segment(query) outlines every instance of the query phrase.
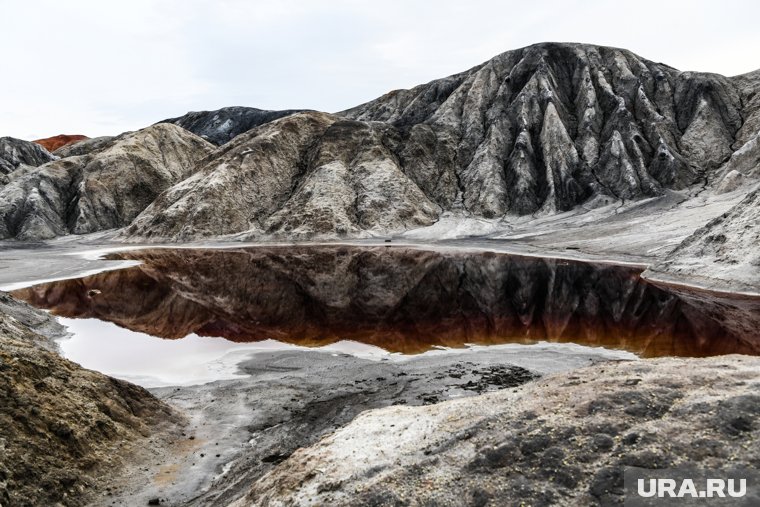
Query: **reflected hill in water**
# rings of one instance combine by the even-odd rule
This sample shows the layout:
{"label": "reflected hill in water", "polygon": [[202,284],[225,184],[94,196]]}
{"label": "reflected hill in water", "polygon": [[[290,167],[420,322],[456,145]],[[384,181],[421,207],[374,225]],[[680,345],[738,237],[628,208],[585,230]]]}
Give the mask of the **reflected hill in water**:
{"label": "reflected hill in water", "polygon": [[436,346],[459,347],[469,343],[482,344],[561,342],[625,349],[644,356],[706,356],[733,353],[759,354],[760,301],[756,299],[726,299],[708,293],[665,290],[641,280],[638,269],[607,265],[476,252],[428,251],[401,247],[289,246],[223,250],[201,249],[154,249],[114,254],[108,258],[139,260],[143,265],[77,279],[48,283],[15,291],[14,295],[58,315],[77,318],[96,318],[161,338],[176,339],[191,334],[221,337],[237,342],[254,342],[269,338],[299,345],[318,346],[341,340],[355,340],[394,352],[419,353]]}

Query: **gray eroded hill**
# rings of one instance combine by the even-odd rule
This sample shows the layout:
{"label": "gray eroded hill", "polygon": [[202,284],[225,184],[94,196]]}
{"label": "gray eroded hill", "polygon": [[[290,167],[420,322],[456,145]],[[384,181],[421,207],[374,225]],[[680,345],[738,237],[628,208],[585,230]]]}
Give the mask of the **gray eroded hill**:
{"label": "gray eroded hill", "polygon": [[410,138],[428,131],[451,146],[451,167],[460,183],[465,209],[487,216],[497,216],[507,212],[522,214],[543,210],[566,210],[596,195],[626,199],[659,194],[663,188],[684,188],[729,158],[742,123],[742,103],[739,91],[731,79],[713,74],[683,72],[641,58],[626,50],[586,45],[547,43],[507,52],[471,70],[407,90],[395,91],[345,113],[358,120],[384,121],[409,131]]}
{"label": "gray eroded hill", "polygon": [[[756,189],[725,213],[712,220],[685,240],[662,261],[645,273],[652,278],[680,281],[685,280],[719,290],[743,290],[760,293],[760,189]],[[740,146],[721,169],[719,181],[716,188],[717,193],[733,192],[739,189],[750,188],[760,180],[760,78],[760,70],[734,79],[740,84],[745,105],[745,121],[737,141]]]}
{"label": "gray eroded hill", "polygon": [[117,136],[105,136],[87,139],[73,144],[69,144],[59,148],[54,153],[55,155],[62,158],[73,156],[78,156],[90,154],[101,150],[111,145],[119,139],[131,134],[131,132],[127,132]]}
{"label": "gray eroded hill", "polygon": [[293,237],[312,237],[318,235],[358,235],[366,230],[389,231],[432,224],[441,210],[402,169],[393,153],[383,142],[394,129],[386,124],[359,122],[324,113],[307,112],[290,116],[243,134],[216,151],[194,175],[166,191],[125,230],[128,235],[134,237],[186,240],[207,236],[243,233],[248,237],[280,233]]}
{"label": "gray eroded hill", "polygon": [[216,145],[221,145],[230,141],[235,137],[253,128],[300,111],[301,110],[283,110],[279,111],[265,110],[248,107],[239,107],[233,106],[211,111],[190,112],[180,117],[163,120],[162,123],[172,123],[184,128]]}
{"label": "gray eroded hill", "polygon": [[739,92],[743,107],[743,127],[738,131],[734,145],[735,150],[728,161],[720,168],[716,191],[720,193],[730,192],[740,188],[749,188],[749,184],[760,181],[760,70],[732,78]]}
{"label": "gray eroded hill", "polygon": [[[694,232],[672,251],[665,259],[651,267],[644,275],[650,278],[679,282],[687,281],[722,291],[742,290],[756,293],[760,292],[760,188],[755,188],[733,207]],[[743,126],[737,133],[733,154],[719,170],[715,190],[718,194],[745,190],[750,191],[760,180],[760,70],[732,78],[739,92],[743,107]]]}
{"label": "gray eroded hill", "polygon": [[0,140],[0,183],[7,183],[7,175],[17,169],[22,165],[35,167],[56,159],[56,157],[36,143],[8,137],[2,137]]}
{"label": "gray eroded hill", "polygon": [[16,172],[11,182],[0,189],[0,238],[43,239],[70,233],[81,234],[122,227],[128,224],[165,189],[183,180],[192,173],[196,162],[214,150],[212,145],[189,132],[174,125],[160,124],[121,137],[112,143],[85,155],[67,157],[36,168]]}
{"label": "gray eroded hill", "polygon": [[267,235],[291,237],[348,236],[396,232],[431,224],[445,212],[487,218],[563,212],[584,203],[588,206],[651,196],[713,181],[726,161],[752,139],[758,113],[753,94],[760,86],[747,76],[732,79],[713,74],[683,72],[641,58],[625,50],[587,45],[547,43],[505,53],[468,71],[407,90],[396,91],[337,115],[300,113],[251,130],[220,149],[196,175],[167,191],[131,225],[126,234],[135,239],[157,238],[179,240],[234,234],[249,238]]}

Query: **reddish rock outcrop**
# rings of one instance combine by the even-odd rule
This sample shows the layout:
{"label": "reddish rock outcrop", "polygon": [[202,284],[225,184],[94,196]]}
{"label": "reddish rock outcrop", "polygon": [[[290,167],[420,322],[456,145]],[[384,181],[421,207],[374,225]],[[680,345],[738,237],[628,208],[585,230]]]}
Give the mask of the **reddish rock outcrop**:
{"label": "reddish rock outcrop", "polygon": [[70,135],[63,134],[42,139],[32,141],[42,146],[48,151],[52,152],[64,146],[89,139],[89,137],[82,135]]}

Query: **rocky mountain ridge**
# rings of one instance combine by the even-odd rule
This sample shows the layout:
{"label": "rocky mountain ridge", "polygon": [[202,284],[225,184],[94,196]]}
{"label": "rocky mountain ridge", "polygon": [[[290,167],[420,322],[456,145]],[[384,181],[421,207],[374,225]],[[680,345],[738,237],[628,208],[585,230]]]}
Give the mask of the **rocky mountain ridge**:
{"label": "rocky mountain ridge", "polygon": [[743,199],[725,213],[711,220],[688,237],[662,260],[650,268],[646,273],[649,277],[678,283],[683,281],[721,291],[743,291],[760,295],[760,253],[757,248],[760,243],[760,188],[757,183],[760,177],[760,78],[760,70],[735,78],[738,83],[745,109],[744,123],[737,136],[736,146],[740,146],[720,170],[716,193],[749,191]]}
{"label": "rocky mountain ridge", "polygon": [[383,124],[367,124],[324,113],[307,112],[293,115],[249,131],[215,151],[192,177],[166,191],[125,230],[125,236],[133,239],[148,238],[167,238],[185,240],[214,235],[239,234],[249,238],[280,233],[291,237],[336,236],[360,235],[364,230],[373,229],[378,232],[431,225],[441,211],[400,168],[393,155],[382,143],[387,127]]}
{"label": "rocky mountain ridge", "polygon": [[[758,105],[752,96],[760,87],[750,79],[680,71],[640,58],[625,50],[577,44],[541,44],[503,54],[466,72],[406,90],[399,90],[335,116],[306,112],[260,127],[238,138],[194,178],[167,192],[130,227],[126,234],[137,239],[160,237],[182,240],[213,235],[240,233],[248,239],[267,234],[294,237],[391,233],[434,223],[445,211],[486,218],[561,213],[582,204],[588,206],[660,195],[669,189],[680,190],[696,184],[706,185],[716,179],[718,170],[736,151],[748,149]],[[239,188],[257,177],[282,187],[273,200],[252,199],[235,214],[240,217],[222,227],[198,213],[200,209],[231,206],[220,198],[220,187]],[[294,128],[305,135],[296,138],[287,133]],[[375,181],[382,182],[385,193],[372,186]],[[277,151],[287,145],[287,157]]]}
{"label": "rocky mountain ridge", "polygon": [[55,155],[62,158],[73,156],[81,156],[99,151],[112,144],[118,140],[131,134],[133,132],[126,132],[116,136],[104,136],[93,138],[91,138],[63,146],[55,150]]}

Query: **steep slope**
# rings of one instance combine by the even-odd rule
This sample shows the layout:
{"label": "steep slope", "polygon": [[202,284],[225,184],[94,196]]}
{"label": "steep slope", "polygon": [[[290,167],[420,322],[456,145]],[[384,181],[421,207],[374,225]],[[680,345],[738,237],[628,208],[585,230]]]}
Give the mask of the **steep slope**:
{"label": "steep slope", "polygon": [[738,134],[734,148],[738,149],[753,138],[760,130],[760,69],[731,79],[739,91],[743,106],[743,116],[744,122]]}
{"label": "steep slope", "polygon": [[357,122],[324,113],[306,112],[286,117],[241,135],[215,152],[197,173],[166,191],[125,230],[126,237],[145,239],[162,238],[185,240],[206,236],[242,233],[249,239],[263,234],[296,237],[359,235],[366,231],[392,231],[432,224],[440,210],[401,168],[400,163],[385,143],[394,129],[384,124]]}
{"label": "steep slope", "polygon": [[85,140],[90,139],[86,136],[82,135],[68,135],[63,134],[38,140],[32,141],[42,146],[48,151],[52,152],[62,147]]}
{"label": "steep slope", "polygon": [[736,134],[742,125],[740,95],[731,80],[718,75],[676,71],[672,67],[647,61],[626,50],[578,44],[544,43],[505,53],[469,71],[408,90],[394,91],[378,99],[345,112],[346,116],[360,120],[386,121],[411,133],[425,129],[440,139],[445,138],[456,156],[449,165],[460,182],[464,208],[481,216],[499,216],[509,212],[520,214],[568,209],[596,195],[627,199],[660,194],[664,188],[683,188],[730,157]]}
{"label": "steep slope", "polygon": [[731,79],[739,91],[743,106],[742,113],[744,121],[741,129],[737,132],[736,141],[733,146],[734,152],[726,164],[721,167],[718,184],[716,189],[719,194],[733,191],[739,188],[746,188],[753,182],[760,181],[760,70],[733,78]]}
{"label": "steep slope", "polygon": [[162,190],[184,179],[194,171],[196,162],[213,150],[213,145],[174,125],[160,124],[122,137],[116,142],[90,155],[64,158],[14,176],[13,180],[0,190],[0,238],[43,239],[69,233],[81,234],[125,226],[153,201]]}
{"label": "steep slope", "polygon": [[760,86],[751,76],[732,79],[712,74],[684,72],[640,58],[625,50],[579,44],[544,43],[505,53],[468,71],[407,90],[399,90],[340,114],[302,113],[251,130],[228,145],[197,176],[166,192],[128,229],[132,238],[165,238],[178,240],[241,233],[244,238],[265,234],[298,237],[386,234],[432,223],[447,212],[481,219],[565,212],[585,202],[586,207],[651,196],[715,181],[726,161],[750,139],[753,94]]}
{"label": "steep slope", "polygon": [[744,290],[760,294],[760,187],[749,194],[738,204],[722,215],[698,230],[672,251],[665,259],[648,270],[645,274],[648,278],[680,281],[685,280],[719,290],[728,291]]}
{"label": "steep slope", "polygon": [[649,278],[667,281],[693,283],[722,291],[743,291],[760,294],[760,188],[756,187],[760,179],[760,70],[732,78],[739,93],[743,106],[742,110],[743,124],[737,133],[731,156],[719,171],[715,190],[717,194],[755,189],[725,213],[712,220],[683,241],[665,259],[651,267],[643,275]]}
{"label": "steep slope", "polygon": [[[18,169],[20,165],[25,165],[35,167],[54,160],[57,158],[46,150],[46,149],[35,143],[9,137],[0,137],[0,178]],[[7,178],[0,181],[1,182],[7,182]]]}
{"label": "steep slope", "polygon": [[180,117],[163,120],[161,123],[173,123],[186,129],[216,145],[221,145],[227,143],[235,137],[253,128],[300,111],[301,110],[284,110],[278,111],[264,110],[248,107],[236,107],[232,106],[213,111],[190,112]]}

